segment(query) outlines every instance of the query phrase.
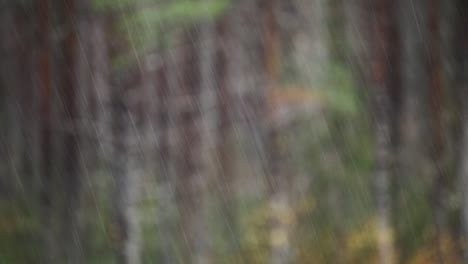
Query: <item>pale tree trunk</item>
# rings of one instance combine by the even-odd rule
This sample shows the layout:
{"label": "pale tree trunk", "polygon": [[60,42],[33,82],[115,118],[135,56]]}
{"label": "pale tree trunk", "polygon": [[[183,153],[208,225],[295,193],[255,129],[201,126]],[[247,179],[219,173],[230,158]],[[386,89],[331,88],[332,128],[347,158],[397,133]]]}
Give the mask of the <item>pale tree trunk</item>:
{"label": "pale tree trunk", "polygon": [[[142,175],[142,162],[140,141],[141,123],[141,103],[137,93],[142,91],[138,88],[141,84],[140,78],[141,74],[140,69],[133,69],[131,65],[129,69],[125,69],[121,72],[113,73],[111,80],[112,92],[111,96],[112,126],[112,154],[111,169],[114,181],[114,198],[113,205],[114,213],[113,234],[115,245],[115,254],[117,263],[126,264],[138,264],[141,262],[140,257],[140,236],[138,210],[139,192],[139,182]],[[110,24],[111,29],[108,37],[110,41],[110,59],[113,60],[122,52],[126,52],[128,42],[125,38],[119,37],[115,30],[116,24]]]}
{"label": "pale tree trunk", "polygon": [[294,3],[298,11],[297,17],[298,21],[298,29],[292,41],[294,61],[294,70],[299,80],[305,83],[317,83],[322,77],[324,73],[324,67],[329,59],[330,53],[327,41],[327,35],[328,33],[326,27],[327,23],[326,18],[326,10],[327,0],[293,0]]}
{"label": "pale tree trunk", "polygon": [[132,126],[133,120],[127,104],[123,86],[113,83],[112,108],[113,151],[112,160],[112,172],[115,184],[114,203],[115,217],[114,226],[115,230],[113,235],[115,239],[117,263],[128,264],[136,264],[140,263],[139,241],[139,230],[137,206],[138,192],[138,181],[140,176],[138,164],[138,156],[135,149],[135,137]]}
{"label": "pale tree trunk", "polygon": [[131,102],[129,114],[130,116],[129,122],[130,128],[126,141],[128,145],[128,165],[126,187],[124,184],[125,191],[122,192],[127,198],[122,199],[125,213],[127,220],[127,239],[124,250],[127,260],[125,263],[133,264],[137,264],[141,263],[141,239],[140,220],[138,206],[140,199],[141,183],[144,173],[144,167],[142,133],[144,126],[143,112],[144,106],[141,100],[144,95],[141,91],[142,90],[133,88],[129,97],[131,98],[135,98],[136,102]]}

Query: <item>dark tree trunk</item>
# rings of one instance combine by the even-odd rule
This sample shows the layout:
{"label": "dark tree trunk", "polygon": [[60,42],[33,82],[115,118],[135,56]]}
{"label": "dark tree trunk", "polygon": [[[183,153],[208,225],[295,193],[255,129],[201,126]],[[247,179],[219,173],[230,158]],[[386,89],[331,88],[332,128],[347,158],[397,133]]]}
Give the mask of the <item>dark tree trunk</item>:
{"label": "dark tree trunk", "polygon": [[228,51],[229,35],[230,31],[228,22],[229,14],[225,17],[216,22],[215,29],[216,33],[215,46],[215,58],[214,65],[216,82],[215,86],[218,106],[216,152],[218,168],[216,175],[217,191],[217,195],[216,199],[219,204],[220,214],[222,218],[222,231],[223,237],[227,239],[225,257],[236,259],[239,255],[240,251],[240,240],[237,220],[236,207],[236,199],[234,167],[233,142],[232,127],[233,129],[232,117],[232,113],[235,112],[235,104],[233,104],[233,97],[231,87],[229,80],[229,73],[232,72],[228,62]]}
{"label": "dark tree trunk", "polygon": [[396,11],[398,7],[398,2],[389,0],[380,0],[372,3],[372,14],[373,24],[371,33],[375,37],[372,41],[373,46],[371,59],[372,75],[371,81],[374,97],[373,101],[376,135],[375,133],[376,149],[376,168],[374,181],[375,187],[377,218],[376,228],[377,236],[378,257],[380,262],[386,264],[394,263],[396,258],[393,239],[393,229],[391,213],[392,209],[391,183],[394,179],[394,167],[397,154],[394,144],[398,134],[398,111],[400,87],[399,46],[400,47],[396,21]]}
{"label": "dark tree trunk", "polygon": [[52,171],[52,154],[51,131],[51,100],[52,96],[51,73],[50,19],[50,4],[48,0],[38,0],[36,8],[38,14],[37,18],[38,32],[38,86],[41,91],[40,96],[40,132],[41,136],[40,141],[40,150],[42,158],[41,163],[41,199],[42,241],[43,250],[42,251],[42,263],[56,263],[56,257],[52,221],[53,206],[52,187],[53,178]]}
{"label": "dark tree trunk", "polygon": [[109,129],[111,120],[109,107],[111,99],[110,88],[110,72],[111,64],[109,56],[108,38],[106,37],[108,24],[106,14],[96,13],[98,14],[93,14],[90,44],[91,53],[90,60],[93,77],[92,80],[92,86],[93,88],[91,93],[94,97],[94,110],[89,110],[95,114],[93,114],[97,136],[97,149],[101,156],[108,158],[110,141],[106,138],[111,132]]}
{"label": "dark tree trunk", "polygon": [[180,92],[176,97],[181,99],[177,104],[179,105],[177,122],[178,130],[178,143],[179,147],[177,151],[177,175],[175,193],[176,202],[180,212],[180,241],[184,241],[180,250],[183,252],[181,257],[182,263],[206,263],[208,256],[208,252],[207,243],[205,235],[207,232],[203,217],[204,191],[206,180],[201,150],[202,146],[202,138],[200,126],[200,112],[198,107],[201,92],[198,51],[199,39],[199,32],[194,28],[186,30],[183,40],[180,56],[180,64],[182,68],[182,76],[177,76]]}
{"label": "dark tree trunk", "polygon": [[36,179],[33,172],[33,156],[35,151],[33,137],[33,131],[35,127],[34,116],[34,108],[36,104],[35,99],[36,93],[32,92],[33,80],[33,57],[34,45],[32,44],[35,40],[32,36],[33,31],[27,27],[33,20],[25,19],[31,10],[27,7],[21,5],[15,15],[16,24],[19,29],[17,35],[17,41],[15,45],[18,54],[16,70],[18,74],[22,75],[18,77],[19,85],[18,89],[19,99],[19,105],[21,108],[22,115],[21,139],[22,143],[20,147],[21,162],[20,163],[20,172],[23,194],[30,198],[32,194],[36,194],[35,189]]}
{"label": "dark tree trunk", "polygon": [[161,67],[157,72],[155,86],[157,99],[156,106],[156,130],[158,145],[156,158],[157,166],[157,175],[159,206],[160,210],[158,212],[159,246],[161,254],[161,263],[173,263],[175,258],[173,252],[171,244],[171,232],[172,228],[171,221],[171,215],[173,199],[172,194],[173,188],[173,182],[170,177],[170,136],[169,132],[170,128],[170,112],[169,73],[173,68],[170,68],[173,64],[169,62],[168,54],[165,52]]}
{"label": "dark tree trunk", "polygon": [[[401,58],[402,78],[402,89],[401,93],[402,103],[401,118],[402,126],[398,160],[400,169],[395,177],[394,206],[395,211],[407,210],[415,206],[413,198],[405,194],[416,189],[425,189],[428,188],[413,176],[422,175],[427,178],[427,170],[430,158],[427,149],[427,143],[430,139],[430,133],[426,133],[429,128],[429,118],[427,111],[429,103],[428,79],[428,75],[425,69],[426,61],[426,47],[427,28],[420,26],[426,24],[426,0],[414,0],[412,1],[402,1],[400,9],[402,15],[401,24],[402,54]],[[406,230],[401,229],[408,227],[408,221],[396,213],[393,218],[396,226],[395,239],[399,251],[398,262],[403,263],[411,257],[411,249],[407,245],[412,242],[407,238],[409,234]],[[418,206],[417,210],[422,209]]]}
{"label": "dark tree trunk", "polygon": [[1,16],[2,38],[2,67],[3,65],[1,79],[5,98],[4,102],[5,106],[4,110],[6,123],[4,138],[5,156],[5,173],[2,178],[3,191],[4,195],[13,197],[16,191],[18,174],[17,169],[17,155],[16,150],[18,135],[20,128],[17,120],[19,112],[17,108],[18,102],[18,93],[17,95],[18,86],[19,72],[17,72],[18,64],[15,57],[19,55],[16,48],[17,43],[15,33],[19,29],[15,23],[15,14],[16,4],[8,2],[3,3]]}
{"label": "dark tree trunk", "polygon": [[[109,63],[105,33],[104,14],[91,12],[91,7],[84,1],[81,13],[80,30],[79,34],[82,41],[82,47],[79,51],[79,64],[80,68],[79,77],[79,87],[82,92],[80,108],[83,122],[82,121],[80,131],[84,131],[80,139],[80,158],[82,158],[82,198],[80,210],[81,217],[80,224],[81,241],[86,242],[93,238],[93,216],[100,213],[96,211],[97,207],[97,198],[98,188],[95,188],[102,177],[97,177],[100,166],[103,159],[103,146],[106,145],[107,137],[103,137],[102,128],[110,125],[108,115],[101,119],[104,112],[108,114],[107,104],[103,103],[109,101],[108,90],[109,75],[108,73]],[[83,258],[87,259],[89,255],[93,250],[91,243],[83,243],[81,247]],[[104,135],[108,136],[109,132]]]}
{"label": "dark tree trunk", "polygon": [[63,238],[59,241],[64,241],[63,248],[63,261],[70,263],[81,263],[81,243],[79,222],[79,218],[81,186],[80,170],[79,143],[80,130],[79,123],[79,103],[78,99],[79,93],[78,66],[79,66],[77,54],[78,46],[79,4],[74,0],[68,0],[63,3],[62,10],[64,17],[64,24],[65,36],[61,44],[61,49],[63,53],[63,66],[61,70],[61,80],[62,100],[64,103],[63,149],[64,153],[64,180],[63,178],[64,188],[63,220],[64,227]]}
{"label": "dark tree trunk", "polygon": [[457,40],[459,40],[460,45],[457,53],[460,59],[459,80],[460,82],[457,84],[463,104],[463,113],[462,120],[463,124],[462,131],[462,145],[460,163],[459,181],[461,185],[460,190],[462,194],[462,225],[463,229],[461,242],[464,262],[468,264],[468,188],[468,112],[468,38],[468,34],[466,34],[466,30],[468,27],[468,18],[467,14],[468,10],[468,1],[459,0],[457,5],[458,15],[461,18],[458,27],[459,28]]}
{"label": "dark tree trunk", "polygon": [[431,199],[433,210],[434,236],[434,245],[436,249],[434,252],[434,258],[437,263],[445,263],[442,248],[442,235],[448,231],[447,226],[447,219],[445,202],[447,189],[447,181],[446,168],[444,158],[444,134],[442,114],[443,110],[443,96],[441,54],[440,13],[440,9],[442,8],[441,1],[437,0],[431,0],[429,6],[428,14],[429,36],[428,44],[429,48],[428,61],[428,71],[430,78],[429,88],[430,100],[431,126],[431,146],[430,151],[434,166],[434,176],[431,194]]}

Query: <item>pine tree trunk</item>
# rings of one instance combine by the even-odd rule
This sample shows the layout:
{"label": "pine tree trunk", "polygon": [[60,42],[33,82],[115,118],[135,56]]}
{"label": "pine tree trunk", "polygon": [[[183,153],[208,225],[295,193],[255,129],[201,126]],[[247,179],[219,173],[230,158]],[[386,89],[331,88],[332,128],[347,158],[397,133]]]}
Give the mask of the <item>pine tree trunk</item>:
{"label": "pine tree trunk", "polygon": [[222,224],[222,233],[227,242],[224,254],[227,258],[238,260],[240,252],[240,239],[238,227],[236,210],[237,206],[236,201],[235,177],[234,172],[233,138],[232,131],[233,126],[232,119],[233,113],[236,109],[233,103],[232,86],[230,82],[229,75],[232,71],[228,63],[228,47],[230,30],[229,25],[228,18],[223,18],[216,22],[215,28],[216,32],[215,53],[215,60],[214,65],[216,82],[215,85],[218,106],[216,152],[218,168],[216,175],[217,197]]}
{"label": "pine tree trunk", "polygon": [[[292,248],[291,241],[293,212],[291,208],[290,201],[291,197],[289,192],[290,186],[286,157],[287,157],[287,144],[284,137],[275,115],[276,110],[270,101],[266,101],[264,106],[266,110],[267,128],[266,142],[267,158],[267,176],[268,196],[271,216],[270,237],[271,249],[270,256],[270,263],[279,264],[290,263],[292,260]],[[267,83],[264,91],[266,99],[268,94],[278,88],[280,70],[279,53],[280,44],[278,24],[276,17],[277,2],[274,0],[264,1],[262,8],[263,16],[264,67]]]}
{"label": "pine tree trunk", "polygon": [[174,64],[170,62],[168,56],[165,52],[162,65],[157,74],[157,79],[155,83],[157,103],[156,104],[156,131],[158,145],[156,158],[157,168],[158,199],[159,207],[157,218],[158,219],[159,241],[159,246],[161,254],[161,263],[173,263],[175,258],[171,243],[171,231],[173,227],[171,221],[173,198],[173,180],[171,179],[170,160],[170,141],[169,137],[170,121],[170,95],[169,91],[170,87],[169,72],[175,72],[175,67],[170,67]]}
{"label": "pine tree trunk", "polygon": [[442,235],[448,231],[447,226],[446,204],[447,178],[444,157],[444,148],[442,110],[443,95],[442,78],[441,51],[440,14],[440,10],[442,6],[440,0],[431,0],[428,12],[429,37],[428,44],[429,49],[428,60],[428,71],[430,78],[429,90],[430,96],[431,128],[431,146],[430,150],[431,156],[434,166],[434,176],[431,194],[431,199],[433,210],[434,236],[434,245],[436,249],[434,252],[434,258],[437,263],[445,263],[442,248]]}
{"label": "pine tree trunk", "polygon": [[51,100],[52,96],[51,73],[50,15],[50,4],[48,0],[41,0],[37,2],[38,46],[38,86],[41,91],[40,96],[40,150],[42,158],[41,163],[41,189],[40,193],[42,230],[42,263],[56,263],[57,259],[56,247],[54,243],[54,236],[52,222],[53,203],[52,190],[53,179],[52,170],[52,152],[51,129]]}
{"label": "pine tree trunk", "polygon": [[138,183],[141,176],[140,170],[139,157],[135,144],[135,134],[131,132],[136,128],[132,127],[133,120],[127,104],[124,88],[113,83],[112,108],[113,153],[112,164],[112,172],[115,183],[114,204],[115,215],[114,228],[114,235],[116,246],[116,257],[117,263],[128,264],[136,264],[140,263],[139,240],[139,228],[137,207],[139,188]]}
{"label": "pine tree trunk", "polygon": [[79,153],[80,132],[79,121],[79,87],[78,72],[79,61],[77,56],[78,48],[78,38],[79,8],[78,3],[73,0],[68,0],[63,3],[63,8],[65,31],[65,37],[61,45],[61,50],[63,51],[64,63],[61,85],[64,105],[64,112],[63,143],[65,156],[64,157],[64,167],[63,167],[65,178],[63,179],[65,192],[63,214],[64,227],[63,234],[63,240],[64,261],[68,263],[82,263],[79,217],[81,186],[81,182],[80,171],[81,167]]}
{"label": "pine tree trunk", "polygon": [[16,22],[16,14],[20,7],[17,3],[6,3],[2,15],[3,38],[2,41],[4,53],[4,66],[2,80],[5,91],[6,100],[5,103],[6,122],[5,131],[5,145],[7,153],[5,157],[7,169],[7,173],[4,175],[6,184],[5,193],[12,198],[18,195],[22,191],[23,185],[20,165],[21,149],[21,139],[22,123],[17,121],[23,117],[20,107],[20,97],[22,74],[18,57],[21,55],[18,44],[20,36],[17,32],[21,30],[19,26]]}
{"label": "pine tree trunk", "polygon": [[[141,153],[140,136],[142,121],[140,97],[138,97],[138,93],[142,91],[138,88],[141,84],[141,74],[140,69],[133,69],[131,66],[121,72],[115,72],[111,78],[112,136],[112,162],[111,169],[114,181],[114,213],[113,234],[114,238],[116,259],[117,263],[126,264],[138,264],[141,262],[140,257],[140,229],[138,213],[139,189],[139,182],[142,175],[141,169],[143,169]],[[127,39],[123,38],[115,31],[117,25],[111,22],[110,26],[109,37],[110,45],[110,57],[111,61],[115,60],[118,56],[127,51],[128,44]]]}
{"label": "pine tree trunk", "polygon": [[17,73],[23,75],[18,79],[19,83],[19,104],[22,110],[22,120],[20,153],[21,157],[20,168],[20,172],[23,194],[27,200],[35,193],[36,179],[33,170],[33,157],[34,153],[33,136],[33,132],[35,128],[34,111],[36,94],[30,90],[33,84],[33,60],[34,42],[35,40],[32,36],[33,31],[27,27],[33,20],[26,19],[29,9],[23,7],[17,11],[15,16],[16,20],[16,24],[19,28],[18,32],[22,32],[22,34],[17,33],[17,42],[15,45],[18,53],[17,60]]}
{"label": "pine tree trunk", "polygon": [[107,35],[108,22],[105,14],[98,14],[93,14],[90,44],[91,53],[92,55],[90,61],[92,69],[93,78],[92,79],[93,93],[95,97],[95,116],[98,150],[102,156],[108,157],[110,152],[108,136],[112,132],[109,131],[110,117],[110,109],[109,109],[111,97],[110,90],[110,70],[111,64],[109,56],[109,45]]}
{"label": "pine tree trunk", "polygon": [[460,77],[460,83],[458,89],[460,89],[460,94],[462,98],[463,106],[463,113],[462,120],[463,124],[462,145],[462,150],[460,163],[459,181],[461,185],[462,199],[462,227],[463,225],[462,245],[463,257],[464,263],[468,263],[468,188],[468,115],[468,42],[468,36],[466,33],[466,29],[468,26],[468,16],[466,16],[468,9],[468,2],[459,0],[459,5],[457,5],[459,14],[461,18],[459,27],[460,31],[458,32],[459,36],[460,44],[459,54],[461,58]]}
{"label": "pine tree trunk", "polygon": [[182,243],[181,252],[181,263],[206,263],[209,256],[206,236],[207,230],[206,222],[203,215],[204,209],[204,190],[206,182],[206,178],[201,150],[202,146],[200,123],[201,119],[198,107],[201,92],[198,51],[199,39],[199,32],[192,28],[186,31],[184,37],[180,57],[180,64],[182,68],[182,76],[178,76],[179,90],[177,97],[180,101],[177,103],[179,107],[177,120],[178,136],[177,163],[175,197],[180,214],[180,228],[178,238]]}
{"label": "pine tree trunk", "polygon": [[[0,3],[1,4],[0,23],[0,32],[2,39],[1,38],[0,55],[2,60],[1,65],[0,87],[1,87],[0,93],[1,99],[1,117],[3,122],[5,117],[3,113],[7,112],[6,111],[5,107],[8,103],[7,90],[7,73],[8,65],[7,61],[9,49],[9,41],[8,37],[9,33],[8,26],[9,15],[8,12],[10,11],[8,7],[9,1],[3,0]],[[0,177],[0,192],[2,193],[1,198],[5,198],[8,190],[8,177],[9,173],[8,168],[8,164],[7,160],[2,160],[0,166],[0,173],[3,177]],[[8,153],[7,144],[6,145],[8,132],[5,129],[0,132],[0,137],[2,142],[0,144],[0,155],[7,157]]]}
{"label": "pine tree trunk", "polygon": [[[399,71],[397,55],[399,51],[399,41],[394,30],[395,24],[396,10],[398,4],[390,0],[380,0],[372,4],[374,22],[372,28],[373,38],[372,73],[372,80],[371,85],[373,86],[374,98],[375,127],[376,131],[375,137],[376,143],[376,168],[374,181],[376,198],[376,225],[378,254],[379,262],[385,264],[395,263],[396,256],[394,247],[392,219],[391,214],[392,208],[391,183],[393,182],[394,166],[396,159],[396,152],[393,144],[397,131],[396,125],[397,111],[397,107],[395,100],[397,97],[399,86]],[[391,55],[387,59],[387,53]]]}

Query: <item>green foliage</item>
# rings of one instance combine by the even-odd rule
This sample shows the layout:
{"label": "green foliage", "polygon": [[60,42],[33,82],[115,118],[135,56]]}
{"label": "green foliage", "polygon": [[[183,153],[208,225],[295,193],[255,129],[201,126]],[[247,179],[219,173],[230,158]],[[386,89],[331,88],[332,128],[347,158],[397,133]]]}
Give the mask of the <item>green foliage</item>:
{"label": "green foliage", "polygon": [[330,63],[326,68],[326,73],[322,81],[320,91],[327,103],[327,107],[336,112],[354,115],[359,113],[359,105],[357,89],[354,84],[350,70],[339,64]]}
{"label": "green foliage", "polygon": [[92,2],[94,9],[101,11],[123,11],[130,7],[138,8],[139,6],[144,7],[137,11],[138,16],[142,15],[144,20],[150,19],[150,21],[158,23],[162,22],[187,21],[194,21],[209,18],[213,18],[220,14],[227,6],[230,0],[184,0],[168,1],[154,0],[150,1],[130,0],[95,0]]}
{"label": "green foliage", "polygon": [[94,9],[100,11],[119,10],[124,9],[122,8],[127,7],[132,4],[134,4],[139,1],[137,0],[94,0],[90,3],[92,3]]}
{"label": "green foliage", "polygon": [[177,23],[194,23],[210,19],[214,19],[225,11],[229,3],[229,0],[205,0],[201,1],[187,0],[178,0],[180,1],[175,1],[170,4],[160,5],[142,10],[136,13],[135,14],[134,19],[141,24],[148,23],[153,25],[160,23],[168,23],[172,24]]}
{"label": "green foliage", "polygon": [[[113,62],[114,69],[118,69],[144,56],[147,52],[166,47],[172,47],[176,44],[174,40],[180,37],[180,32],[190,26],[213,20],[225,12],[230,3],[230,0],[203,0],[199,1],[191,0],[180,0],[167,2],[158,0],[150,1],[126,0],[94,0],[94,8],[102,12],[110,11],[114,14],[116,34],[115,38],[128,42],[128,50],[119,55]],[[171,28],[169,33],[166,28]]]}
{"label": "green foliage", "polygon": [[35,263],[39,255],[37,250],[39,246],[37,234],[38,226],[38,220],[31,212],[27,210],[28,206],[17,202],[9,201],[2,201],[0,204],[0,263]]}

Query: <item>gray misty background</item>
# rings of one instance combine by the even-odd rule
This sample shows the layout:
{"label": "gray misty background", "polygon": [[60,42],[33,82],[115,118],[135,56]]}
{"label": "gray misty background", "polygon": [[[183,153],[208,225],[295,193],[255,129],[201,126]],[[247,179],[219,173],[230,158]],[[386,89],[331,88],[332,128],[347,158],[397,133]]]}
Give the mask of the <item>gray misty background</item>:
{"label": "gray misty background", "polygon": [[290,264],[326,263],[437,264],[468,263],[468,0],[26,0],[0,0],[0,264],[194,263],[199,264],[247,263]]}

